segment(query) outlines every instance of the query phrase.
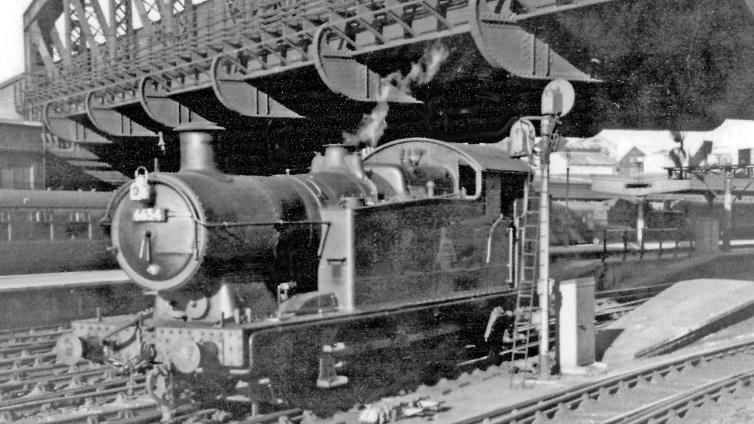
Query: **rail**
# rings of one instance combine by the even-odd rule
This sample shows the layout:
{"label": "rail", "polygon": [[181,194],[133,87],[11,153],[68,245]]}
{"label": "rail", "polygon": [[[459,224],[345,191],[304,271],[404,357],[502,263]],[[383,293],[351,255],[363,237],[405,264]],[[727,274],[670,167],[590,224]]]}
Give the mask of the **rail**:
{"label": "rail", "polygon": [[620,227],[603,229],[602,245],[603,249],[603,260],[610,255],[610,250],[608,240],[612,239],[614,234],[618,234],[622,245],[622,251],[620,252],[625,260],[629,254],[638,253],[639,257],[643,258],[646,253],[650,251],[656,251],[658,258],[662,256],[671,244],[674,258],[683,249],[687,250],[690,255],[695,248],[693,239],[684,237],[683,230],[677,227],[665,228],[656,228],[646,227],[642,230],[644,235],[638,243],[636,242],[637,236],[637,230],[634,228]]}
{"label": "rail", "polygon": [[[54,354],[48,353],[50,341],[64,329],[60,326],[42,327],[7,330],[1,333],[7,336],[0,348],[15,347],[20,341],[25,345],[32,341],[43,347],[42,353],[34,355],[29,347],[4,360],[5,364],[0,364],[0,421],[21,422],[41,413],[45,415],[45,422],[57,423],[72,422],[92,422],[126,416],[131,418],[113,421],[120,423],[143,423],[160,421],[162,412],[156,409],[153,402],[143,402],[138,399],[144,394],[144,377],[137,375],[131,377],[120,375],[110,368],[81,363],[77,367],[71,368],[55,365]],[[652,286],[610,291],[598,294],[600,298],[611,297],[618,303],[627,299],[628,303],[618,307],[614,303],[600,311],[600,315],[618,314],[634,307],[660,290],[664,286]],[[259,416],[242,422],[255,423],[277,422],[283,416],[296,423],[300,418],[301,410],[288,410]],[[173,422],[189,422],[193,419],[213,415],[210,410],[178,409]],[[68,414],[65,409],[78,407],[83,404],[88,405],[85,414]]]}
{"label": "rail", "polygon": [[628,424],[651,423],[666,419],[671,419],[673,415],[681,415],[692,408],[701,406],[704,401],[718,401],[717,397],[726,392],[731,393],[738,387],[745,385],[750,385],[754,377],[754,368],[745,372],[721,378],[711,382],[683,391],[619,415],[603,422],[603,424]]}
{"label": "rail", "polygon": [[[541,422],[541,418],[554,418],[556,414],[577,409],[583,403],[589,401],[599,401],[602,396],[616,393],[621,390],[633,388],[642,381],[650,381],[655,378],[690,367],[727,356],[734,355],[749,351],[754,347],[754,341],[746,341],[697,353],[690,354],[675,358],[656,364],[650,365],[596,381],[568,388],[559,392],[538,397],[516,404],[507,406],[460,421],[456,424],[481,424],[526,423]],[[674,402],[667,401],[666,406],[672,406]],[[694,392],[688,396],[697,396]],[[640,416],[638,412],[632,418]],[[635,422],[626,420],[617,422]]]}
{"label": "rail", "polygon": [[[643,231],[644,236],[640,242],[636,241],[636,229],[627,227],[610,227],[602,229],[599,244],[583,244],[564,246],[551,246],[551,255],[555,257],[561,257],[579,255],[598,255],[603,261],[610,257],[621,256],[622,260],[635,255],[642,259],[649,254],[655,253],[660,258],[670,253],[675,257],[684,253],[691,256],[696,250],[695,240],[684,235],[684,230],[680,228],[659,228],[645,227]],[[742,248],[754,246],[754,235],[749,238],[741,238],[748,234],[747,230],[754,229],[754,225],[741,224],[736,226],[733,231],[742,235],[737,239],[731,240],[731,248]],[[723,241],[719,241],[719,247],[723,248]]]}

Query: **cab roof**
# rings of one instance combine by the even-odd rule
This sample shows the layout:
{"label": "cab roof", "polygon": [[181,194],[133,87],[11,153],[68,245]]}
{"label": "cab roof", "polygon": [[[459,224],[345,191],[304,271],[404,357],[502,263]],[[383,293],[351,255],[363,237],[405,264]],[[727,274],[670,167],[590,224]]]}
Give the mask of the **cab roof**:
{"label": "cab roof", "polygon": [[408,152],[419,154],[426,164],[427,159],[440,165],[453,163],[464,162],[478,171],[487,172],[516,173],[530,173],[530,167],[526,162],[510,157],[507,151],[498,144],[478,144],[452,143],[434,139],[416,137],[396,140],[379,147],[365,158],[365,163],[399,163]]}

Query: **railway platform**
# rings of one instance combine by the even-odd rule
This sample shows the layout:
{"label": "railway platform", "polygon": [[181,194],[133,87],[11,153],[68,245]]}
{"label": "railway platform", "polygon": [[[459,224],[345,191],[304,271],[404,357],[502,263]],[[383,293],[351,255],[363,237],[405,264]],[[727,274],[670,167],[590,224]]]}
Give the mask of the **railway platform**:
{"label": "railway platform", "polygon": [[147,308],[151,304],[149,298],[135,288],[130,279],[121,270],[99,270],[70,272],[0,276],[0,308],[3,318],[0,322],[0,329],[4,329],[64,323],[74,319],[96,316],[98,307],[100,312],[105,315],[131,313]]}
{"label": "railway platform", "polygon": [[720,329],[741,321],[754,314],[754,282],[739,280],[707,279],[698,279],[677,283],[635,309],[606,328],[603,334],[614,334],[614,338],[602,356],[604,362],[614,365],[632,361],[637,358],[654,356],[676,350]]}
{"label": "railway platform", "polygon": [[[653,373],[666,374],[668,369],[680,372],[679,368],[706,361],[699,358],[718,355],[727,350],[754,343],[754,336],[750,333],[720,341],[713,346],[699,344],[668,355],[634,360],[617,366],[595,367],[592,373],[554,376],[549,380],[527,380],[525,388],[511,383],[511,374],[506,367],[493,367],[485,371],[478,370],[452,381],[442,381],[434,386],[423,386],[414,392],[386,400],[391,405],[412,405],[421,400],[437,404],[436,409],[393,421],[402,424],[470,424],[532,422],[542,423],[546,422],[557,423],[564,422],[568,414],[561,411],[587,405],[607,415],[615,412],[595,405],[599,400],[596,392],[611,393],[632,387],[640,381],[650,381]],[[308,417],[301,422],[304,424],[336,423],[353,424],[359,423],[360,411],[355,409],[327,420]],[[582,419],[574,422],[612,422],[605,419],[586,420]],[[539,414],[546,415],[551,418],[536,419]]]}

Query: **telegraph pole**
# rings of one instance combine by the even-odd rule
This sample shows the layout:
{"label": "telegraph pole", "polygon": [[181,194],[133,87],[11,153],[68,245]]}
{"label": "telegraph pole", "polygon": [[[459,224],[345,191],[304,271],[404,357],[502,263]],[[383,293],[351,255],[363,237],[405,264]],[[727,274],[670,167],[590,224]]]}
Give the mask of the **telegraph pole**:
{"label": "telegraph pole", "polygon": [[724,178],[723,211],[722,222],[723,220],[723,243],[722,250],[726,252],[730,251],[730,246],[732,227],[732,202],[733,204],[732,188],[731,184],[733,171],[731,169],[727,169],[723,172]]}

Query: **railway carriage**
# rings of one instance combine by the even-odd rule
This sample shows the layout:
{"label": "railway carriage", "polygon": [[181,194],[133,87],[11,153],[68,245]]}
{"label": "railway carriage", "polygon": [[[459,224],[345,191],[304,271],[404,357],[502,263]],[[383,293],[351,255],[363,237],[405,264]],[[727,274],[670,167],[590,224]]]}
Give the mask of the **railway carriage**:
{"label": "railway carriage", "polygon": [[99,224],[112,193],[96,192],[13,190],[0,190],[0,275],[32,274],[81,270],[114,269],[117,265],[112,255],[106,250],[109,245],[109,236]]}

